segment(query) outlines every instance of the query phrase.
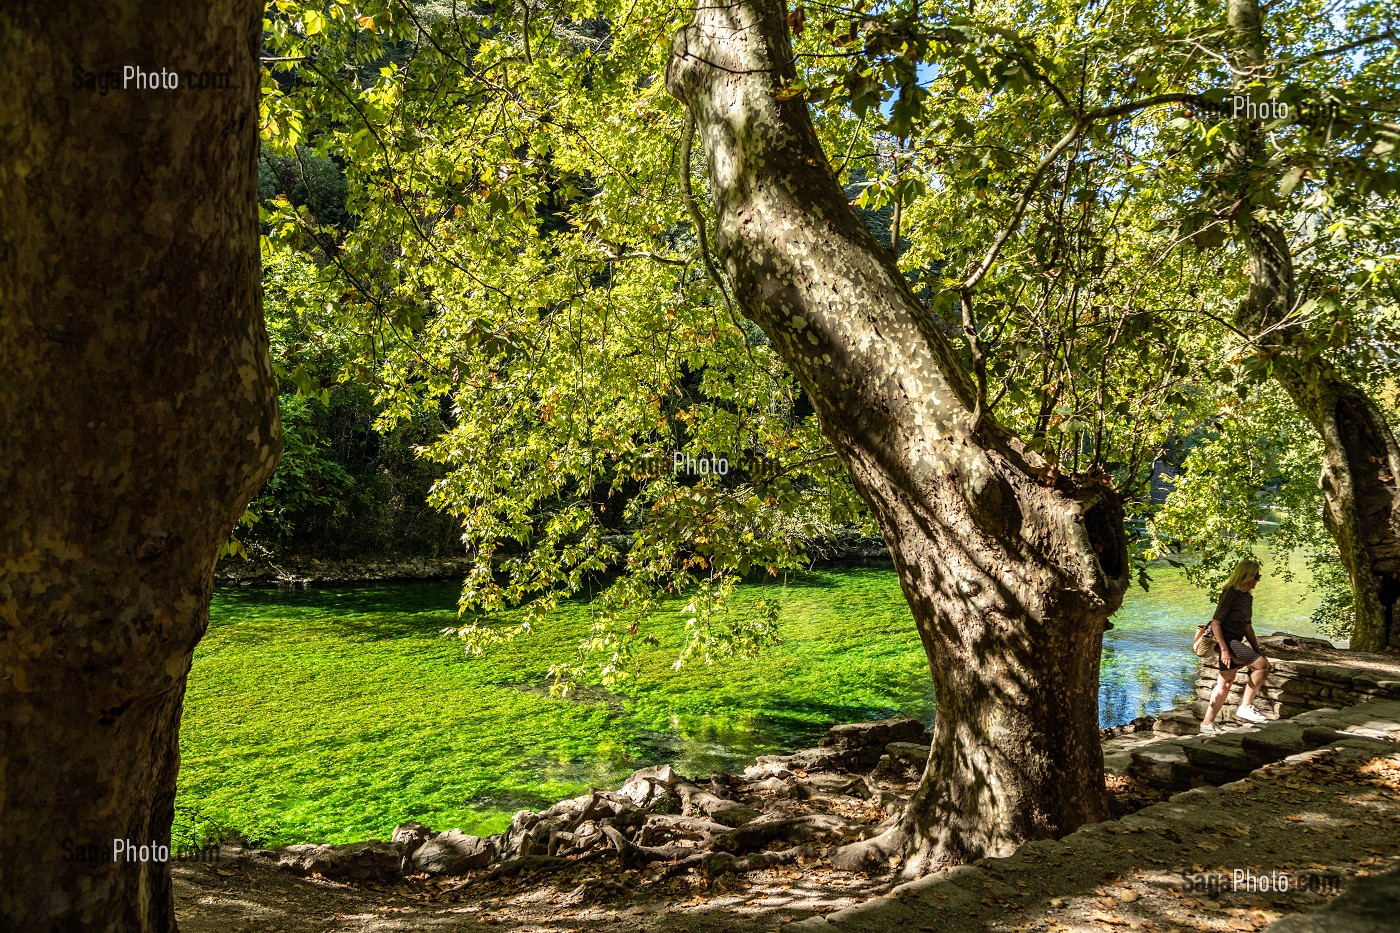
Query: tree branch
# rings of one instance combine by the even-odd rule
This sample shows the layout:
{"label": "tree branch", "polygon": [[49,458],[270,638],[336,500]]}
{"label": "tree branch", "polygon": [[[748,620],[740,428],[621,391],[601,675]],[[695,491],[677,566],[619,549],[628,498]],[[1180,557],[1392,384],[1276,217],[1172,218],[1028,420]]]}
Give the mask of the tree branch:
{"label": "tree branch", "polygon": [[974,290],[995,262],[1002,248],[1019,226],[1045,174],[1058,157],[1076,141],[1089,124],[1081,119],[1074,124],[1071,128],[1039,162],[1013,212],[1011,219],[994,242],[983,260],[958,288],[966,294]]}
{"label": "tree branch", "polygon": [[982,261],[958,288],[964,291],[974,290],[994,264],[1002,248],[1018,228],[1045,174],[1058,157],[1062,154],[1095,122],[1119,119],[1164,104],[1192,104],[1198,106],[1209,106],[1209,102],[1199,95],[1182,93],[1168,93],[1089,111],[1082,115],[1071,128],[1039,162],[1014,210],[1010,221],[1000,234]]}
{"label": "tree branch", "polygon": [[694,197],[691,178],[691,161],[692,143],[696,128],[696,121],[693,111],[689,111],[682,138],[679,158],[680,164],[679,172],[682,197],[695,229],[702,261],[710,277],[721,294],[730,320],[744,337],[745,347],[749,349],[748,335],[738,320],[730,295],[709,248],[705,219]]}

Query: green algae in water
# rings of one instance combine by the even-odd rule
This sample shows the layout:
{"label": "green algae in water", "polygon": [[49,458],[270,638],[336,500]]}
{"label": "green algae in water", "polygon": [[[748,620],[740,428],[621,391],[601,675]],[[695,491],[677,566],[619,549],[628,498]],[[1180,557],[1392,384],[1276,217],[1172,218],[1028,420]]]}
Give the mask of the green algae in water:
{"label": "green algae in water", "polygon": [[[216,593],[208,633],[196,652],[182,723],[176,841],[235,828],[262,844],[383,838],[405,819],[484,835],[502,830],[517,809],[538,808],[597,786],[615,786],[637,767],[668,761],[688,775],[741,767],[755,756],[809,745],[833,724],[902,714],[931,720],[933,703],[926,661],[893,570],[865,569],[809,574],[786,584],[751,584],[741,588],[734,612],[763,597],[779,600],[782,642],[754,660],[671,669],[680,637],[679,607],[646,623],[662,644],[639,658],[633,676],[612,691],[588,686],[566,700],[547,696],[549,665],[568,658],[590,623],[586,605],[568,605],[535,633],[473,659],[439,631],[456,622],[457,587],[453,582],[303,590],[221,590]],[[1156,573],[1152,593],[1133,591],[1106,639],[1100,719],[1110,724],[1167,707],[1188,690],[1193,668],[1187,640],[1191,625],[1211,604],[1170,571]],[[1310,606],[1296,604],[1297,582],[1290,604],[1257,628],[1303,631]]]}

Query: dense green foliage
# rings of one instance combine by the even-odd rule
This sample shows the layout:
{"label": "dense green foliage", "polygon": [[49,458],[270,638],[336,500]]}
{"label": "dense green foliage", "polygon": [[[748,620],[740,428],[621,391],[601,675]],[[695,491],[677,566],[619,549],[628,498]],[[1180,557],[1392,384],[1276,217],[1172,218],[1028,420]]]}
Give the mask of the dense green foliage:
{"label": "dense green foliage", "polygon": [[[1265,542],[1301,551],[1315,575],[1323,573],[1329,561],[1335,565],[1335,554],[1320,518],[1323,501],[1315,480],[1321,445],[1277,389],[1264,385],[1238,404],[1222,410],[1185,456],[1172,493],[1153,520],[1151,532],[1159,538],[1158,553],[1172,554],[1183,544],[1198,559],[1185,564],[1189,577],[1201,587],[1218,589],[1238,559],[1255,556]],[[1335,613],[1324,603],[1325,617],[1317,620],[1333,634],[1339,634]]]}
{"label": "dense green foliage", "polygon": [[[1396,41],[1379,6],[1353,3],[1345,11],[1301,3],[1271,6],[1266,26],[1279,51],[1249,88],[1239,89],[1225,63],[1235,46],[1220,4],[1164,12],[1150,5],[1088,7],[1020,4],[961,19],[957,9],[889,25],[940,67],[934,80],[900,88],[909,140],[871,197],[907,199],[904,231],[918,245],[902,258],[907,266],[934,262],[955,273],[942,297],[950,305],[961,299],[971,365],[994,394],[988,402],[1005,422],[1075,471],[1107,469],[1128,498],[1139,556],[1185,558],[1198,585],[1216,588],[1235,560],[1257,550],[1267,529],[1281,548],[1304,547],[1326,593],[1319,620],[1341,635],[1349,628],[1349,591],[1319,514],[1320,439],[1267,380],[1274,364],[1269,335],[1241,332],[1234,320],[1248,274],[1244,253],[1231,239],[1231,211],[1246,194],[1291,232],[1301,305],[1278,329],[1313,367],[1330,368],[1383,401],[1394,396],[1383,375],[1394,370],[1400,307],[1397,301],[1396,150]],[[1243,168],[1229,161],[1242,124],[1229,118],[1240,90],[1253,102],[1287,103],[1294,118],[1266,121],[1270,157]],[[1163,515],[1154,521],[1143,464],[1168,451],[1189,451]],[[919,182],[913,198],[899,183],[931,177],[968,179],[939,188]],[[1003,235],[1010,235],[984,278],[976,273]],[[1320,51],[1342,44],[1357,50],[1348,56]]]}
{"label": "dense green foliage", "polygon": [[[287,55],[315,50],[319,74],[337,73],[337,80],[308,81],[283,97],[268,88],[269,147],[301,143],[346,154],[355,224],[331,253],[319,221],[286,201],[270,214],[272,252],[305,248],[326,271],[309,303],[333,305],[360,361],[371,359],[385,426],[450,409],[449,425],[423,454],[446,471],[431,500],[457,517],[479,568],[464,589],[463,607],[489,609],[524,603],[526,626],[602,573],[626,570],[598,594],[600,628],[581,653],[599,655],[609,679],[651,630],[618,623],[621,611],[642,608],[660,592],[698,589],[684,613],[689,633],[681,652],[710,656],[751,649],[772,638],[771,617],[716,616],[715,609],[743,573],[799,566],[801,542],[817,530],[856,515],[852,494],[791,379],[757,330],[733,318],[694,255],[694,234],[677,193],[674,156],[680,113],[655,77],[665,63],[665,42],[682,11],[631,19],[637,30],[602,41],[594,27],[552,10],[532,30],[528,62],[519,62],[517,39],[482,12],[447,20],[422,10],[426,32],[404,26],[407,10],[344,30],[318,29],[316,44],[300,38],[308,22],[288,6],[270,45]],[[678,476],[672,465],[675,452],[735,465],[728,478]],[[405,42],[415,50],[352,98],[364,62],[389,56]],[[495,639],[497,629],[469,629],[476,643]],[[621,21],[623,9],[588,12]]]}
{"label": "dense green foliage", "polygon": [[[416,455],[418,446],[434,440],[443,430],[439,413],[424,407],[389,431],[376,425],[383,409],[374,397],[371,368],[354,356],[352,336],[336,332],[337,317],[324,300],[317,263],[303,253],[270,253],[264,257],[265,310],[275,373],[278,377],[284,448],[279,467],[247,511],[232,548],[243,556],[271,558],[293,555],[334,558],[461,553],[456,524],[425,501],[442,472]],[[330,162],[313,163],[309,155],[305,160],[330,173]],[[336,185],[327,181],[325,190],[336,191]]]}
{"label": "dense green foliage", "polygon": [[[772,640],[772,615],[723,615],[724,599],[745,574],[802,566],[805,541],[862,511],[799,389],[760,331],[738,318],[706,264],[687,188],[703,203],[702,165],[677,165],[685,115],[658,79],[687,6],[663,1],[472,5],[381,0],[359,5],[281,0],[268,11],[263,112],[267,172],[284,190],[266,204],[270,308],[306,335],[286,345],[285,376],[303,395],[325,390],[324,347],[333,347],[335,377],[370,384],[379,429],[410,432],[435,480],[429,501],[453,517],[477,566],[462,594],[464,610],[524,606],[523,632],[569,596],[593,587],[597,625],[561,678],[594,664],[610,683],[657,628],[629,620],[663,594],[685,592],[681,657],[747,652]],[[1203,585],[1258,540],[1252,507],[1284,515],[1283,531],[1327,560],[1309,509],[1306,430],[1284,402],[1261,404],[1273,358],[1231,322],[1248,277],[1242,250],[1231,241],[1231,205],[1247,192],[1292,231],[1305,302],[1288,325],[1314,360],[1383,395],[1397,330],[1395,187],[1397,46],[1384,3],[1291,1],[1268,9],[1272,56],[1248,94],[1314,114],[1265,124],[1272,155],[1246,167],[1230,162],[1241,123],[1228,117],[1235,43],[1218,4],[1027,4],[975,7],[937,2],[794,8],[801,80],[775,93],[807,99],[827,151],[878,228],[899,223],[901,264],[976,376],[982,405],[1064,471],[1102,478],[1124,492],[1135,534],[1150,527],[1150,481],[1160,452],[1208,439],[1207,451],[1270,437],[1289,462],[1225,475],[1207,452],[1187,460],[1178,503],[1134,543],[1137,559],[1191,549]],[[351,487],[315,453],[329,449],[320,417],[287,406],[293,425],[310,432],[264,510],[275,515],[281,496],[333,508],[332,491]],[[676,453],[728,462],[726,476],[676,473]],[[475,651],[512,632],[469,624],[461,631]]]}
{"label": "dense green foliage", "polygon": [[265,152],[259,163],[259,200],[264,210],[272,210],[276,199],[281,198],[295,208],[303,209],[320,224],[337,229],[347,228],[351,220],[346,208],[348,189],[343,173],[334,161],[304,147],[297,147],[289,157]]}

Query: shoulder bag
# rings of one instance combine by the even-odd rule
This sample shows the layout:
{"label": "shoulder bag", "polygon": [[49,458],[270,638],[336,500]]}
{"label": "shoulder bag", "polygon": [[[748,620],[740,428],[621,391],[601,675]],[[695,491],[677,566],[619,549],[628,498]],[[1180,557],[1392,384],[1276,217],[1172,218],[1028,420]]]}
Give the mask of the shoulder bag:
{"label": "shoulder bag", "polygon": [[1192,643],[1192,649],[1197,656],[1203,659],[1208,659],[1218,655],[1216,640],[1213,632],[1208,624],[1204,625],[1198,625]]}

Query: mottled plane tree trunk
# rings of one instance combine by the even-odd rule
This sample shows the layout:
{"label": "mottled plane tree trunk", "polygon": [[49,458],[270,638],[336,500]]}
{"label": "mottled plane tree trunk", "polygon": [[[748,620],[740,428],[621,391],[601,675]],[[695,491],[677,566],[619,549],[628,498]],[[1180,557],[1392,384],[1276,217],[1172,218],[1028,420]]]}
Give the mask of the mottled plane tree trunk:
{"label": "mottled plane tree trunk", "polygon": [[[1258,121],[1243,120],[1227,155],[1223,183],[1233,188],[1232,222],[1248,259],[1248,292],[1235,313],[1236,328],[1255,337],[1273,357],[1273,376],[1317,431],[1324,445],[1319,484],[1325,500],[1323,520],[1335,541],[1351,583],[1355,612],[1351,648],[1372,651],[1400,647],[1400,620],[1396,619],[1400,596],[1400,447],[1381,409],[1364,391],[1349,382],[1321,356],[1309,353],[1300,327],[1288,325],[1298,298],[1292,250],[1273,195],[1279,180]],[[1268,49],[1259,0],[1230,0],[1227,11],[1236,51],[1236,92],[1247,97],[1254,82],[1268,78]]]}
{"label": "mottled plane tree trunk", "polygon": [[1097,723],[1097,693],[1102,631],[1129,583],[1120,501],[1108,486],[1053,478],[1043,462],[976,407],[972,385],[952,348],[897,269],[890,253],[852,212],[800,98],[780,93],[796,78],[783,0],[737,0],[726,4],[697,4],[693,22],[675,36],[667,77],[669,89],[687,105],[705,149],[717,225],[717,252],[744,313],[765,331],[812,399],[825,432],[877,520],[891,551],[930,665],[938,704],[932,752],[923,780],[902,821],[880,838],[841,854],[844,860],[903,858],[907,874],[1007,851],[1027,839],[1058,836],[1107,814]]}
{"label": "mottled plane tree trunk", "polygon": [[[175,930],[168,864],[113,859],[114,841],[169,846],[176,786],[180,713],[193,649],[206,629],[216,553],[281,451],[275,392],[260,302],[256,185],[260,1],[214,3],[10,0],[0,10],[0,396],[0,854],[0,929],[31,932]],[[182,71],[184,88],[141,89],[121,79],[128,64],[147,73]],[[228,72],[227,86],[204,90],[190,87],[190,71]]]}

